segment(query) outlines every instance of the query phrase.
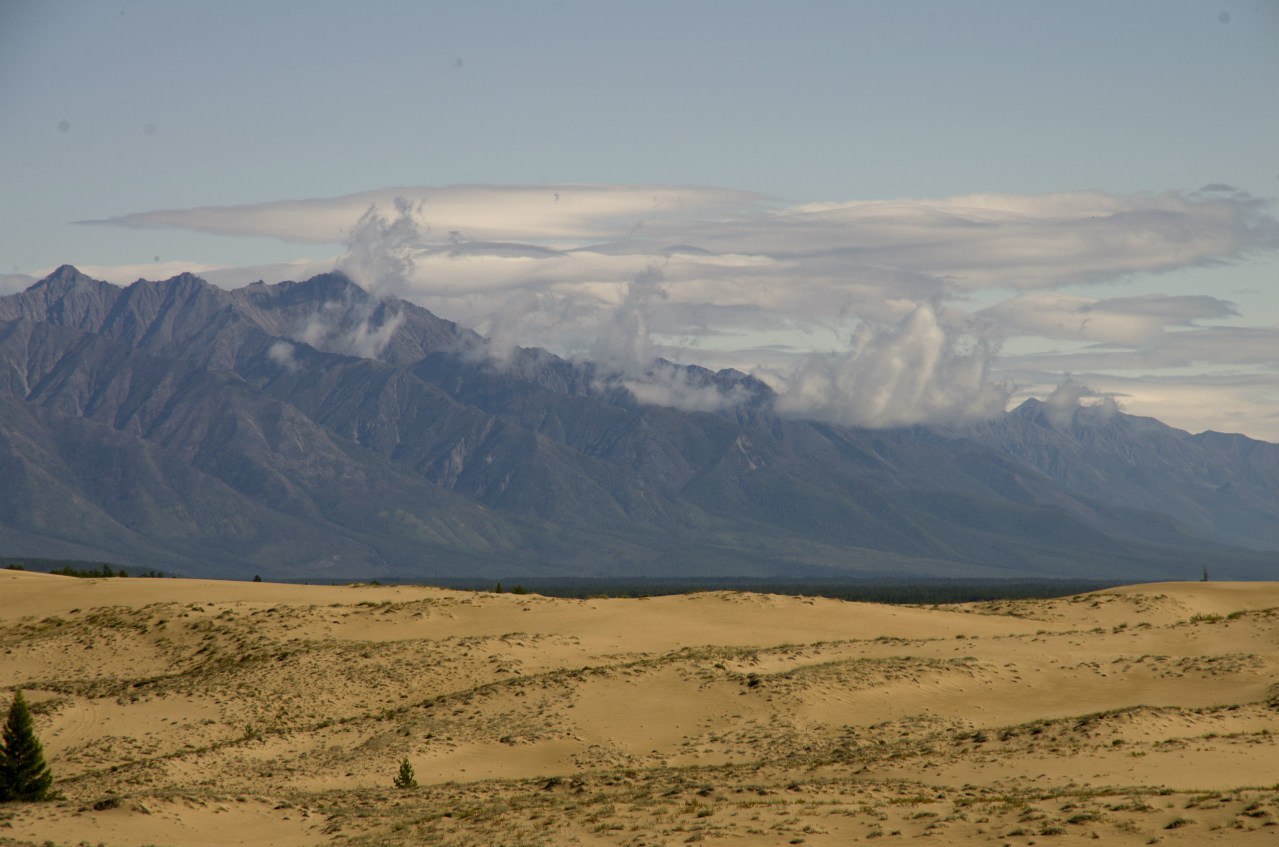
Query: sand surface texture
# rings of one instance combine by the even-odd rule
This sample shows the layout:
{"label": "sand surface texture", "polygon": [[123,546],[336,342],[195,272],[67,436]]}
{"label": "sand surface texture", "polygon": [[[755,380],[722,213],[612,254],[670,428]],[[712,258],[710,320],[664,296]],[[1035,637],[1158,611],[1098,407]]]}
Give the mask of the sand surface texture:
{"label": "sand surface texture", "polygon": [[[658,598],[572,600],[409,587],[318,587],[166,579],[82,579],[0,570],[0,689],[24,688],[63,800],[0,806],[0,845],[673,845],[699,842],[724,845],[963,844],[1279,844],[1279,583],[1143,585],[1060,599],[915,608],[727,592]],[[397,790],[391,782],[407,757],[420,787]]]}

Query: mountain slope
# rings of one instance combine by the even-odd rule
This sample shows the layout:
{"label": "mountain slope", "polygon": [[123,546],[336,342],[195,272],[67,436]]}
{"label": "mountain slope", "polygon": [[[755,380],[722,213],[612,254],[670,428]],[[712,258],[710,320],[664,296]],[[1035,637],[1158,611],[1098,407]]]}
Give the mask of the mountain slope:
{"label": "mountain slope", "polygon": [[1030,399],[1001,419],[967,427],[964,434],[1056,479],[1073,492],[1110,503],[1168,514],[1203,538],[1259,550],[1279,551],[1279,445],[1211,431],[1192,436],[1151,418],[1104,412],[1096,408],[1079,408],[1066,415],[1052,414],[1042,401]]}
{"label": "mountain slope", "polygon": [[[856,430],[780,418],[771,412],[772,391],[746,375],[656,363],[690,387],[730,392],[737,403],[713,414],[643,404],[594,367],[523,349],[502,369],[482,358],[482,338],[409,303],[375,299],[340,275],[225,292],[190,275],[116,288],[64,267],[24,292],[0,299],[0,467],[5,481],[0,544],[8,555],[73,555],[210,575],[276,574],[293,576],[590,574],[609,575],[1046,575],[1130,578],[1193,577],[1207,560],[1222,577],[1267,575],[1273,557],[1236,548],[1265,530],[1264,463],[1274,447],[1238,437],[1164,433],[1159,477],[1115,476],[1121,454],[1144,468],[1151,427],[1124,424],[1104,438],[1044,430],[1024,408],[983,428]],[[1156,493],[1132,494],[1152,481],[1217,492],[1179,495],[1167,510]],[[1217,453],[1233,457],[1229,466],[1205,467]],[[1251,512],[1221,506],[1256,501]]]}

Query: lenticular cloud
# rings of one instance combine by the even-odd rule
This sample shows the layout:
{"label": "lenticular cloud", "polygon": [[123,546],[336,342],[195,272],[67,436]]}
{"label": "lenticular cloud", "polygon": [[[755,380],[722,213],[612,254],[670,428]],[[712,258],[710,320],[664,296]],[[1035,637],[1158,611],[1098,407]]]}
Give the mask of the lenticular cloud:
{"label": "lenticular cloud", "polygon": [[[850,425],[886,426],[981,417],[1000,413],[1010,391],[989,376],[1000,339],[1029,333],[1072,341],[1162,343],[1168,327],[1232,315],[1231,304],[1209,297],[1091,300],[1055,288],[1230,261],[1279,246],[1279,225],[1246,193],[1216,190],[1119,195],[1097,192],[788,204],[752,193],[704,186],[536,185],[388,189],[326,199],[146,212],[91,223],[138,227],[169,227],[347,246],[338,264],[369,290],[405,297],[490,336],[489,357],[506,362],[517,345],[594,358],[645,401],[705,409],[718,403],[651,365],[657,359],[713,359],[759,375],[780,392],[779,410]],[[1008,299],[973,316],[959,310],[967,298],[988,290],[1008,291]]]}

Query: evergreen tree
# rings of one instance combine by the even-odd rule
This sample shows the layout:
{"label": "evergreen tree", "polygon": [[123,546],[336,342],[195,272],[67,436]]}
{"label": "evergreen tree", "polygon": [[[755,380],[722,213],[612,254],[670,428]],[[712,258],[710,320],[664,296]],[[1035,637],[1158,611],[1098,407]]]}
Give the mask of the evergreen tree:
{"label": "evergreen tree", "polygon": [[406,757],[401,763],[398,773],[394,780],[395,787],[402,789],[409,789],[416,788],[417,784],[412,766]]}
{"label": "evergreen tree", "polygon": [[13,801],[38,801],[48,799],[52,782],[52,774],[44,759],[41,745],[35,734],[31,714],[19,689],[10,707],[0,743],[0,802]]}

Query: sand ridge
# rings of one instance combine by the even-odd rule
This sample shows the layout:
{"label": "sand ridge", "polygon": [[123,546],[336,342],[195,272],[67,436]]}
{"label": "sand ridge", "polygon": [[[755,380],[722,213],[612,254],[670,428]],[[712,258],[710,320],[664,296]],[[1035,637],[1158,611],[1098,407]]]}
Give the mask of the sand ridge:
{"label": "sand ridge", "polygon": [[[173,579],[83,579],[0,570],[0,687],[25,689],[65,800],[36,807],[0,806],[0,843],[197,844],[202,826],[217,826],[231,843],[316,844],[845,844],[867,839],[886,845],[942,834],[948,844],[1020,844],[1105,839],[1103,843],[1268,843],[1279,805],[1279,583],[1196,583],[1131,586],[1067,598],[917,608],[731,592],[637,599],[574,600],[405,586],[311,586]],[[414,765],[421,789],[396,791],[390,781],[404,757]]]}

